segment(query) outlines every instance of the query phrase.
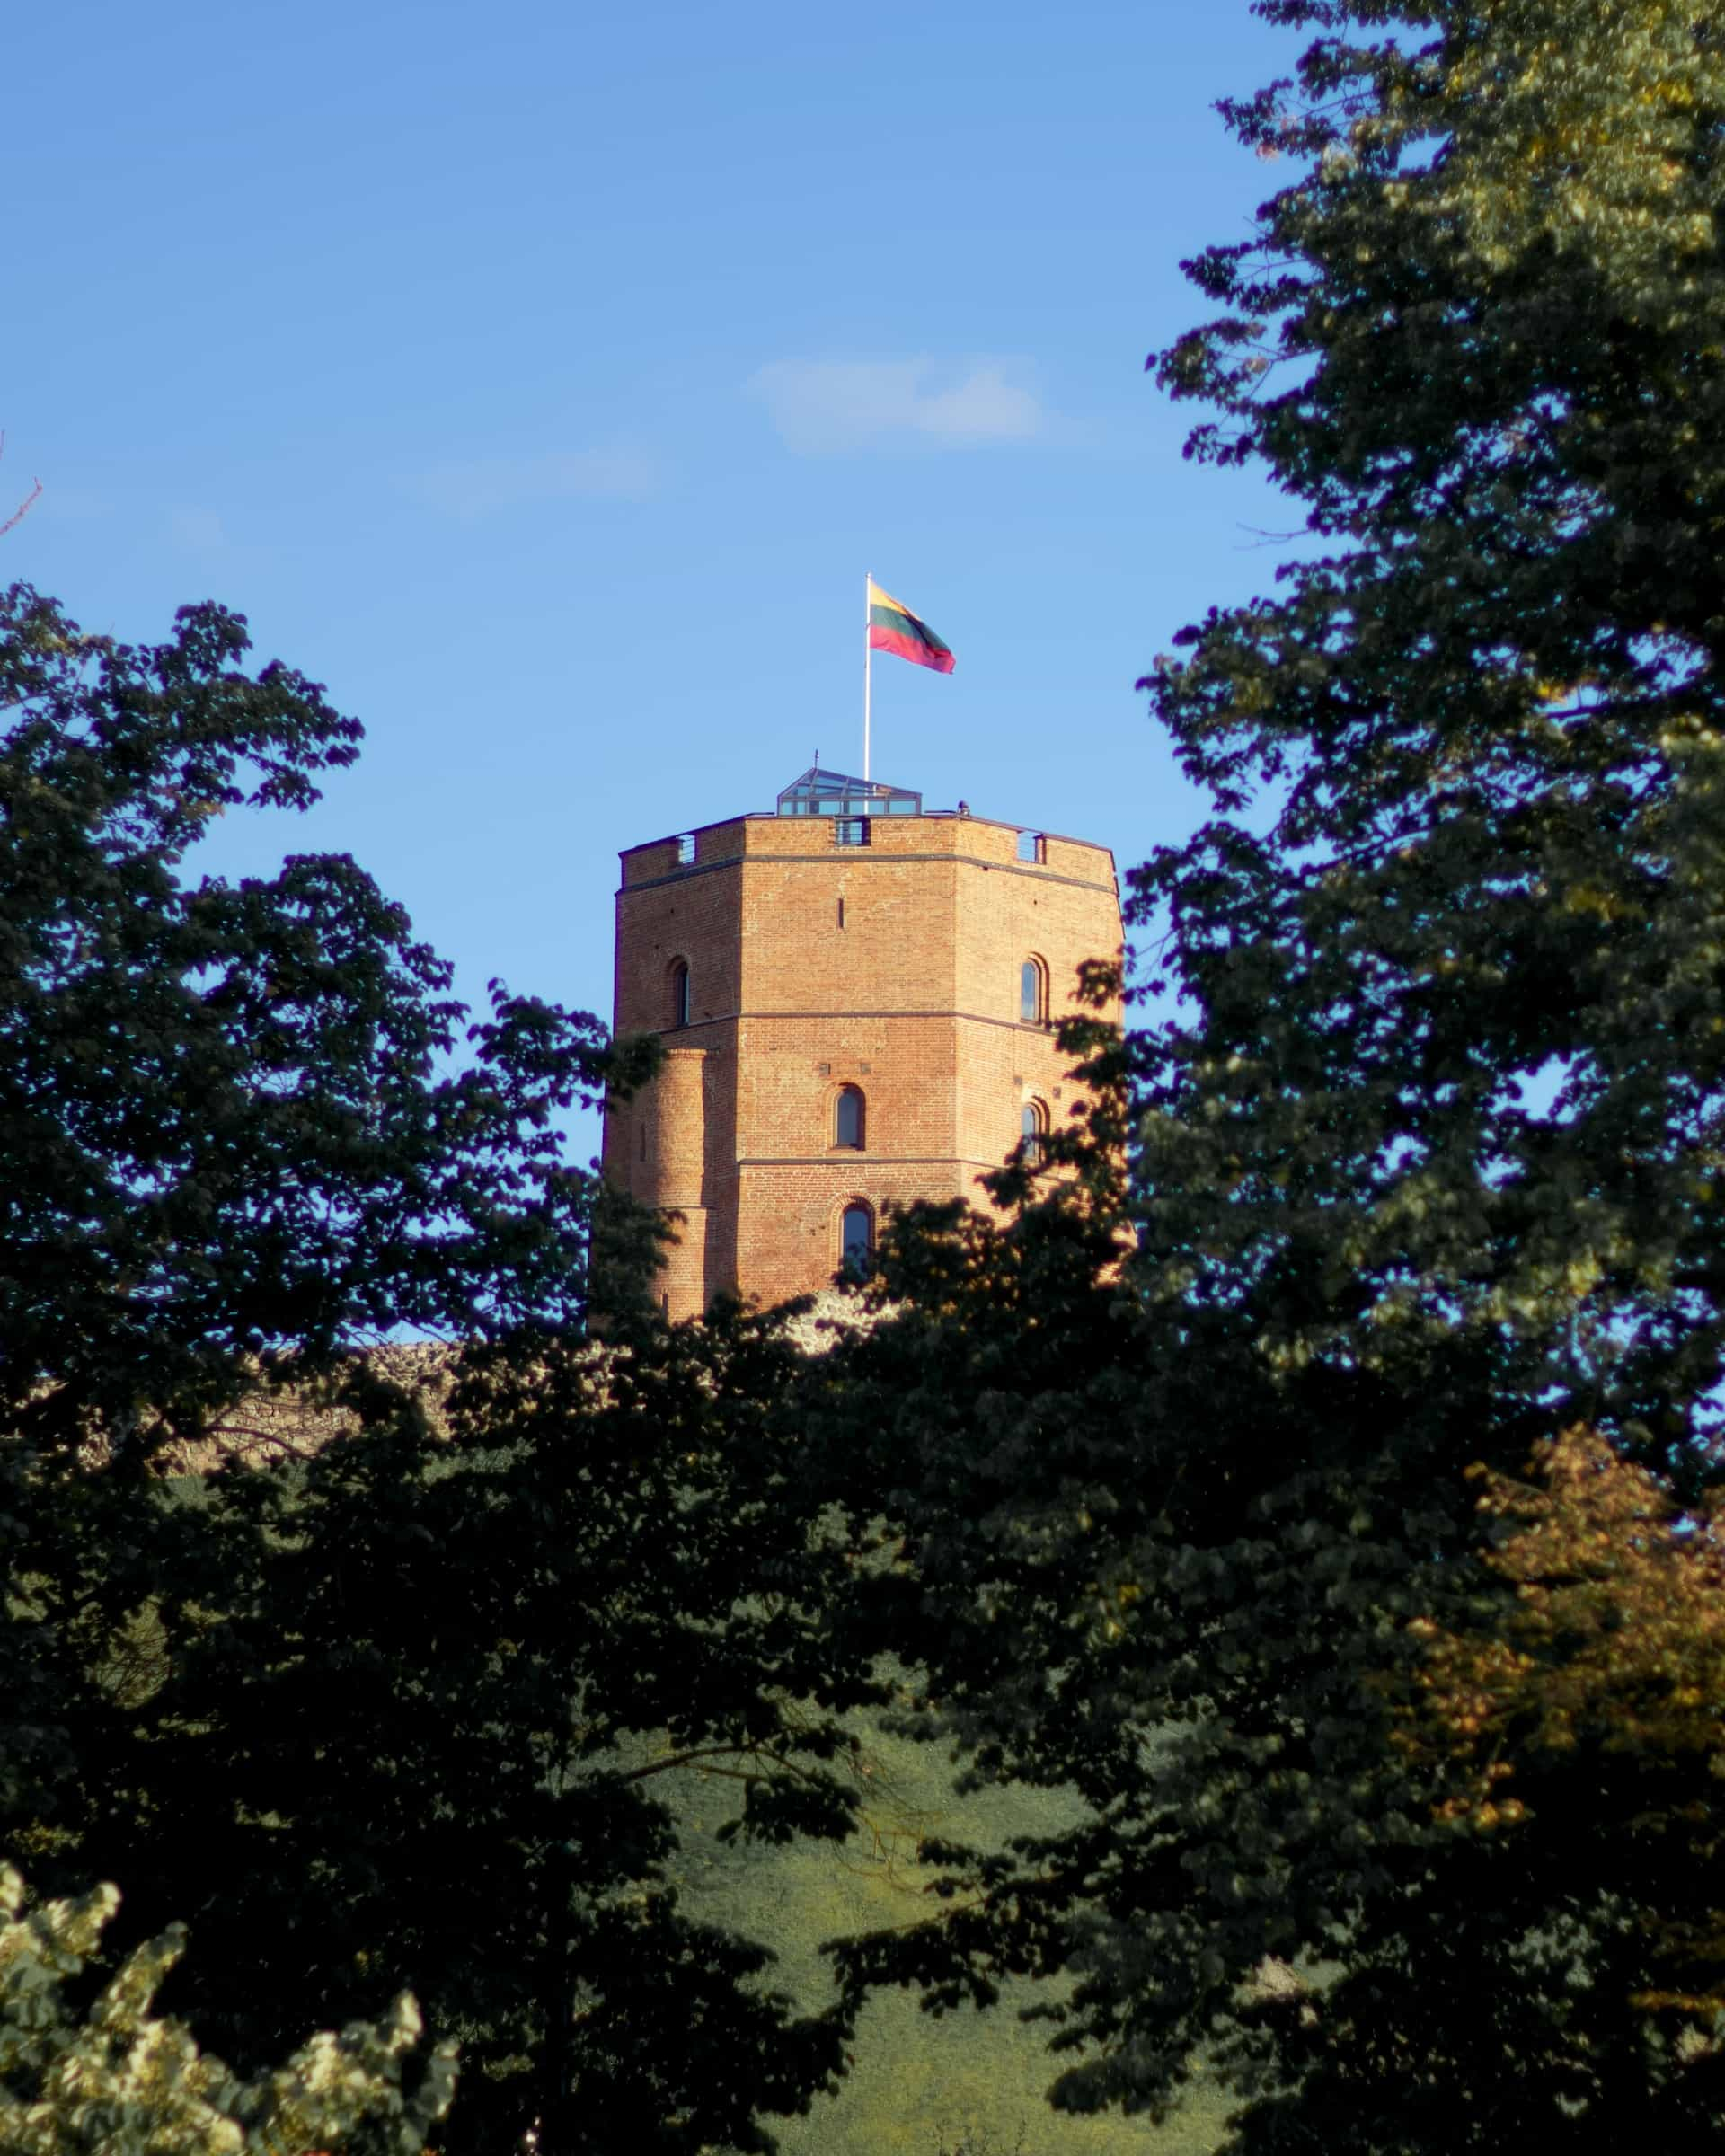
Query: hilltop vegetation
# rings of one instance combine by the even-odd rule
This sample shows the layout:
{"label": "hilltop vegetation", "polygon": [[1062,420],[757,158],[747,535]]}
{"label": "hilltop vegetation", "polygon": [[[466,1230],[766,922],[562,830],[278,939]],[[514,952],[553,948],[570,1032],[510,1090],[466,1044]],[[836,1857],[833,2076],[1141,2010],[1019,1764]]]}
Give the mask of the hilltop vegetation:
{"label": "hilltop vegetation", "polygon": [[[765,2147],[756,2116],[794,2108],[836,2075],[844,2030],[757,1985],[764,1948],[686,1914],[668,1876],[677,1833],[635,1741],[651,1733],[739,1775],[746,1833],[841,1835],[853,1810],[838,1714],[873,1689],[817,1624],[841,1560],[784,1498],[786,1437],[766,1417],[796,1358],[773,1326],[745,1319],[671,1332],[643,1293],[655,1238],[562,1161],[556,1112],[650,1066],[606,1047],[596,1021],[496,990],[490,1016],[468,1024],[438,962],[351,860],[296,856],[271,880],[190,879],[181,863],[217,808],[304,806],[358,730],[284,668],[245,674],[243,623],[213,607],[186,613],[167,644],[137,651],[84,636],[53,605],[17,588],[0,605],[9,729],[4,758],[4,1277],[5,1609],[0,1815],[32,1886],[46,1893],[121,1885],[109,1942],[121,1951],[183,1921],[196,1941],[163,1999],[243,2074],[266,2070],[311,2027],[378,2015],[404,1987],[464,2063],[445,2148],[512,2148],[536,2121],[549,2145]],[[160,1474],[244,1397],[288,1384],[349,1429],[314,1452],[178,1488]],[[435,1426],[412,1371],[356,1350],[403,1324],[461,1343]],[[603,1365],[587,1349],[588,1317],[607,1319]]]}
{"label": "hilltop vegetation", "polygon": [[[352,861],[312,855],[234,887],[183,868],[217,808],[303,807],[358,734],[300,676],[245,670],[243,623],[206,606],[147,650],[91,637],[22,587],[0,603],[0,1207],[1,1544],[0,1820],[22,1871],[45,1892],[117,1881],[116,1949],[191,1924],[163,2004],[252,2077],[319,2025],[379,2017],[404,1986],[462,2057],[447,2152],[759,2150],[861,2063],[890,1986],[934,2012],[1035,2010],[1057,2107],[1120,2134],[1218,2135],[1229,2156],[1716,2149],[1725,2123],[1725,1897],[1714,1820],[1725,1735],[1712,1628],[1725,1315],[1725,880],[1718,762],[1725,730],[1725,45],[1710,16],[1644,0],[1269,0],[1265,13],[1314,34],[1296,75],[1225,110],[1279,180],[1250,236],[1191,265],[1216,316],[1158,357],[1163,386],[1205,404],[1192,454],[1262,462],[1306,524],[1270,593],[1184,630],[1146,683],[1209,813],[1133,876],[1143,1027],[1070,1026],[1093,1107],[994,1180],[1001,1213],[924,1207],[885,1235],[860,1328],[810,1361],[774,1312],[663,1325],[648,1294],[657,1231],[562,1160],[557,1114],[650,1069],[584,1016],[504,994],[471,1022],[439,963]],[[908,1915],[882,1926],[878,1897],[822,1965],[774,1897],[872,1832],[871,1763],[928,1761]],[[180,1481],[165,1475],[247,1392],[293,1383],[349,1427],[312,1455]],[[434,1420],[415,1381],[354,1351],[400,1326],[450,1343],[449,1388]]]}
{"label": "hilltop vegetation", "polygon": [[[1685,1726],[1685,1769],[1633,1796],[1668,1719],[1605,1709],[1597,1686],[1691,1685],[1685,1666],[1595,1658],[1594,1710],[1528,1774],[1521,1815],[1457,1801],[1444,1747],[1395,1742],[1433,1639],[1524,1639],[1468,1467],[1516,1479],[1558,1434],[1579,1425],[1686,1507],[1719,1473],[1725,933],[1718,764],[1725,721],[1719,543],[1725,529],[1725,43],[1703,10],[1597,1],[1278,0],[1264,13],[1316,33],[1294,77],[1226,109],[1243,142],[1289,173],[1247,236],[1192,265],[1218,315],[1159,357],[1163,385],[1214,409],[1190,438],[1199,457],[1259,460],[1304,513],[1308,539],[1265,596],[1184,630],[1146,685],[1211,814],[1135,874],[1133,914],[1170,1013],[1129,1039],[1117,1066],[1134,1145],[1131,1185],[1047,1201],[1008,1234],[974,1218],[924,1224],[887,1254],[883,1287],[910,1308],[850,1356],[829,1413],[858,1524],[887,1490],[915,1584],[879,1583],[880,1638],[927,1676],[933,1721],[990,1778],[1080,1790],[1086,1818],[1003,1860],[953,1852],[963,1910],[944,1924],[845,1949],[859,1986],[907,1974],[937,1993],[984,1995],[1003,1972],[1075,1972],[1057,2101],[1160,2112],[1205,2057],[1241,2099],[1229,2148],[1385,2152],[1716,2146],[1721,2125],[1717,1841],[1696,1774],[1720,1763],[1717,1690]],[[1535,1659],[1558,1697],[1584,1641],[1552,1624]],[[1307,1975],[1307,1989],[1265,2000],[1245,1986],[1267,1954]],[[1605,1581],[1606,1623],[1632,1622],[1636,1584]],[[1117,1282],[1105,1259],[1129,1228],[1133,1256]]]}

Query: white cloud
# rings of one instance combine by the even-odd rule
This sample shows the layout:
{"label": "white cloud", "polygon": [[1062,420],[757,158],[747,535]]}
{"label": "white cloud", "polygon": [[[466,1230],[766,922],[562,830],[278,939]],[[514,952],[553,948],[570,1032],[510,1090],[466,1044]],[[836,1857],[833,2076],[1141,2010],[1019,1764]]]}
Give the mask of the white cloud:
{"label": "white cloud", "polygon": [[922,359],[880,362],[777,361],[758,370],[748,386],[765,402],[775,428],[790,448],[801,454],[828,454],[865,447],[897,437],[945,447],[1031,441],[1045,431],[1049,420],[1034,392],[1012,376],[1024,371],[1008,360],[978,360],[959,378],[943,380],[934,361]]}
{"label": "white cloud", "polygon": [[649,452],[632,443],[615,443],[580,451],[553,452],[453,461],[414,475],[404,482],[408,491],[444,513],[464,518],[482,517],[526,503],[565,499],[640,500],[657,491],[663,479],[659,463]]}

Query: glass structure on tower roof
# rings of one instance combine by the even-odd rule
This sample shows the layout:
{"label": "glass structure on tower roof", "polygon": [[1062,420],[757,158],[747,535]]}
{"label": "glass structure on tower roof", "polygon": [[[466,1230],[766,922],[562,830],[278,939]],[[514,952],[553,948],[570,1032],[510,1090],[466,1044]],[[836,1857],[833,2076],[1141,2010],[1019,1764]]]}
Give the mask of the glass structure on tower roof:
{"label": "glass structure on tower roof", "polygon": [[778,795],[776,808],[778,816],[824,816],[847,818],[922,814],[922,795],[917,792],[830,771],[814,765]]}

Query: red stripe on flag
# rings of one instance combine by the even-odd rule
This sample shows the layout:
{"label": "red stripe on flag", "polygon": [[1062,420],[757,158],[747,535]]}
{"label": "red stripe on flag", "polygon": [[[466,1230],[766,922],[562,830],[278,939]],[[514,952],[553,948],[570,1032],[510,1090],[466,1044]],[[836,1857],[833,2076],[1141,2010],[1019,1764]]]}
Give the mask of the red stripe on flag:
{"label": "red stripe on flag", "polygon": [[888,652],[916,664],[946,674],[954,671],[955,657],[950,650],[937,649],[929,644],[907,633],[872,624],[869,631],[869,642],[872,649]]}

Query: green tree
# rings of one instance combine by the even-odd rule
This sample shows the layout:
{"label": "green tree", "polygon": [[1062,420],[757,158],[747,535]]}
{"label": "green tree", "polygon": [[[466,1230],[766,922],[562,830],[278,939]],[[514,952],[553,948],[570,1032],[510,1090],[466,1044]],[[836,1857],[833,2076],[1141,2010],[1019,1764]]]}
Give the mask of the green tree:
{"label": "green tree", "polygon": [[[928,1672],[929,1721],[969,1748],[978,1772],[1077,1789],[1088,1824],[1005,1862],[959,1861],[946,1912],[921,1931],[845,1949],[855,1982],[915,1975],[938,2001],[988,1994],[1001,1970],[1066,1973],[1059,2103],[1161,2109],[1199,2072],[1238,2092],[1237,2148],[1388,2152],[1716,2146],[1725,2107],[1706,2048],[1674,2041],[1632,2002],[1660,1986],[1657,1951],[1587,1824],[1585,1777],[1525,1835],[1482,1835],[1446,1813],[1446,1767],[1395,1747],[1393,1698],[1429,1621],[1453,1631],[1492,1615],[1501,1586],[1480,1562],[1466,1465],[1517,1471],[1535,1442],[1579,1420],[1692,1492],[1712,1472],[1721,1363],[1725,998],[1721,540],[1725,532],[1725,44],[1705,10],[1601,0],[1273,0],[1268,18],[1317,32],[1293,77],[1225,110],[1247,146],[1291,170],[1248,237],[1190,265],[1221,314],[1161,356],[1163,384],[1220,409],[1191,438],[1198,456],[1258,463],[1305,510],[1308,536],[1269,595],[1186,630],[1147,685],[1211,818],[1136,874],[1133,913],[1174,1013],[1134,1043],[1135,1194],[1110,1224],[1060,1194],[1009,1226],[933,1222],[888,1252],[884,1288],[921,1306],[850,1353],[825,1445],[860,1520],[886,1493],[906,1558],[871,1586],[884,1639]],[[1684,1843],[1644,1851],[1660,1906],[1681,1893]],[[1130,1221],[1138,1249],[1117,1278],[1108,1233]]]}
{"label": "green tree", "polygon": [[136,648],[83,632],[52,603],[17,585],[0,608],[0,1413],[32,1445],[63,1450],[93,1436],[144,1455],[159,1436],[186,1430],[288,1357],[300,1382],[355,1344],[402,1325],[464,1339],[521,1324],[580,1324],[590,1188],[565,1170],[556,1114],[642,1067],[614,1063],[597,1020],[494,989],[491,1013],[476,1025],[449,993],[450,971],[349,856],[293,855],[273,877],[186,879],[181,866],[212,817],[243,806],[303,810],[317,799],[316,776],[353,761],[360,731],[313,683],[277,663],[246,675],[244,620],[213,605],[183,609],[167,643]]}
{"label": "green tree", "polygon": [[[421,2029],[414,2001],[403,1994],[383,2023],[314,2037],[268,2077],[245,2084],[199,2049],[186,2029],[151,2012],[156,1989],[185,1949],[182,1926],[141,1946],[82,2011],[64,1995],[85,1975],[120,1898],[112,1886],[26,1911],[20,1875],[0,1867],[0,2151],[13,2156],[296,2156],[315,2145],[335,2151],[362,2134],[374,2151],[414,2156],[448,2107],[455,2064],[447,2050],[415,2061]],[[415,2089],[403,2093],[403,2066],[418,2064]]]}
{"label": "green tree", "polygon": [[616,1318],[601,1348],[574,1339],[476,1349],[462,1360],[446,1411],[362,1369],[345,1389],[360,1426],[300,1463],[226,1471],[193,1494],[150,1484],[127,1507],[130,1561],[116,1532],[63,1537],[60,1569],[35,1586],[84,1652],[66,1674],[77,1781],[32,1828],[54,1880],[125,1871],[128,1940],[181,1913],[199,1947],[167,1997],[222,2055],[253,2072],[305,2024],[371,2014],[410,1983],[433,2033],[459,2040],[464,2075],[442,2148],[511,2152],[535,2124],[545,2150],[770,2150],[765,2116],[798,2110],[840,2072],[848,2018],[802,2014],[770,1987],[770,1953],[754,1939],[691,1919],[679,1905],[674,1782],[704,1777],[703,1812],[765,1841],[845,1833],[859,1790],[840,1710],[871,1695],[822,1625],[846,1560],[789,1501],[796,1440],[766,1419],[799,1360],[775,1322],[721,1312],[702,1328]]}
{"label": "green tree", "polygon": [[[560,1112],[650,1067],[650,1048],[612,1049],[597,1021],[494,989],[491,1015],[470,1026],[442,963],[350,859],[305,855],[242,883],[185,874],[186,857],[220,809],[305,807],[320,773],[352,760],[358,728],[285,667],[246,673],[243,622],[213,606],[187,610],[166,644],[139,649],[83,635],[55,606],[20,587],[0,602],[0,1826],[49,1892],[114,1878],[126,1894],[108,1948],[121,1953],[185,1918],[199,1952],[167,1979],[169,2005],[245,2073],[261,2072],[305,2024],[375,2016],[411,1986],[438,2039],[459,2035],[469,2064],[443,2146],[512,2152],[536,2121],[544,2149],[770,2147],[758,2116],[802,2107],[840,2066],[844,2017],[803,2019],[765,1987],[764,1947],[685,1917],[669,1878],[677,1846],[664,1778],[686,1768],[731,1778],[739,1833],[841,1834],[852,1805],[838,1710],[864,1694],[818,1619],[842,1558],[783,1503],[787,1440],[762,1427],[793,1358],[775,1326],[739,1317],[679,1332],[659,1322],[644,1293],[654,1226],[563,1160]],[[335,1432],[318,1449],[174,1486],[161,1465],[260,1388],[319,1402]],[[365,1348],[394,1328],[455,1338],[447,1409]]]}

